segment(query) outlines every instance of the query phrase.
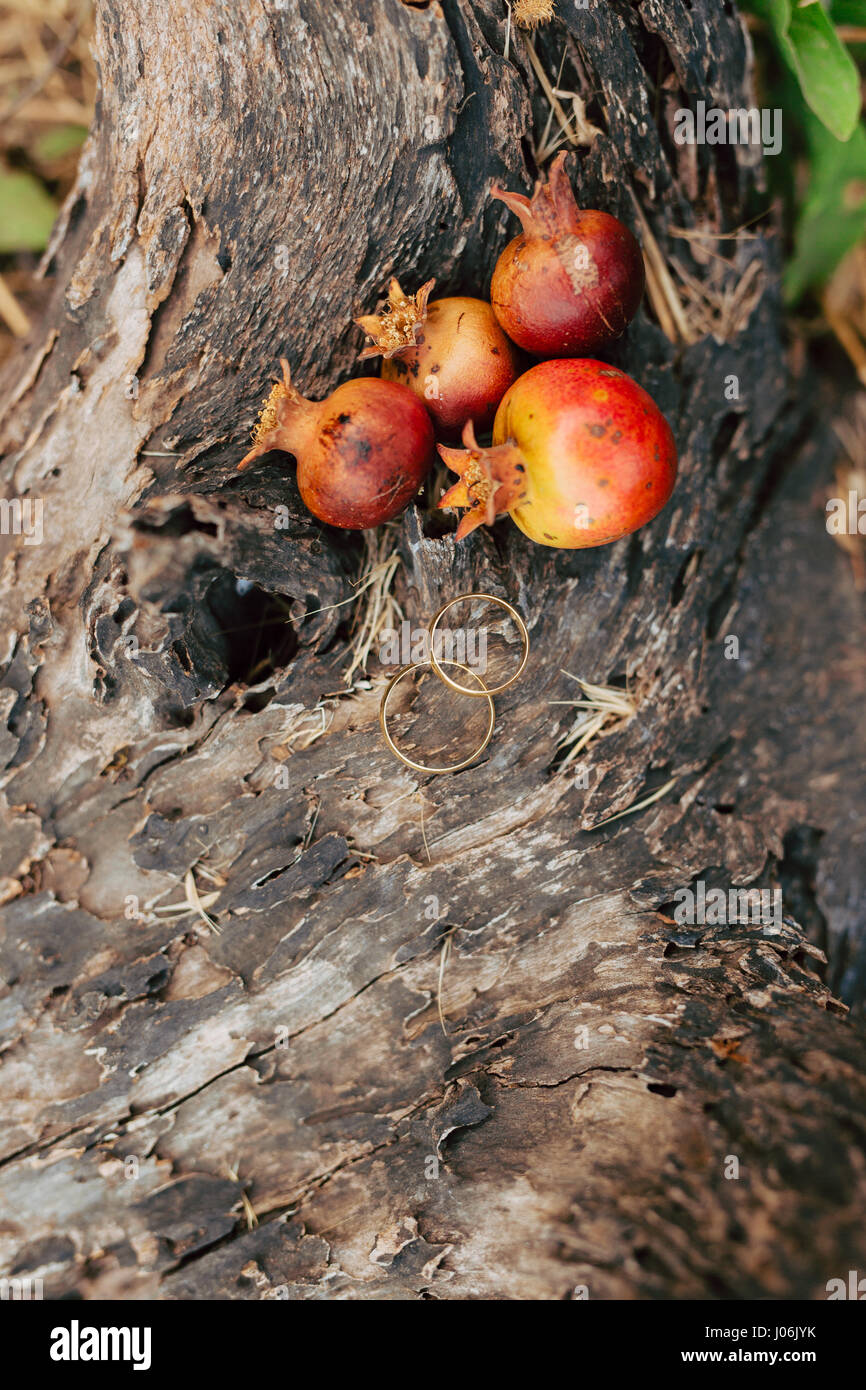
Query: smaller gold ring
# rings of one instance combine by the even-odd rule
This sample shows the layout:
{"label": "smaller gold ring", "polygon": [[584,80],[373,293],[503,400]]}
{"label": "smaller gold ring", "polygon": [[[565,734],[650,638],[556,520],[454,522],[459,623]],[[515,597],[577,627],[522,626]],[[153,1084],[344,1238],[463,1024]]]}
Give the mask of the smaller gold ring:
{"label": "smaller gold ring", "polygon": [[475,678],[483,688],[480,692],[471,693],[488,697],[489,717],[488,727],[482,742],[468,758],[456,764],[444,767],[433,767],[424,765],[409,758],[399,750],[391,736],[387,726],[387,703],[391,693],[400,681],[411,672],[433,664],[428,660],[406,665],[391,678],[385,690],[380,704],[379,715],[380,724],[384,738],[388,746],[398,759],[411,769],[419,772],[437,775],[458,771],[467,767],[477,759],[487,746],[493,733],[495,718],[495,711],[492,699],[483,681],[472,669],[457,662],[445,662],[458,667]]}
{"label": "smaller gold ring", "polygon": [[[525,624],[519,612],[507,601],[484,592],[473,592],[450,600],[440,608],[429,625],[428,631],[430,654],[429,664],[437,676],[449,687],[459,693],[477,699],[485,694],[492,696],[505,690],[517,680],[525,668],[529,655],[529,635]],[[449,609],[459,603],[475,599],[483,599],[504,609],[512,618],[520,632],[523,644],[523,656],[515,673],[507,680],[495,687],[489,688],[480,679],[474,671],[470,671],[484,687],[482,691],[469,690],[455,682],[443,672],[435,651],[435,630],[440,620]],[[457,662],[445,661],[446,665],[461,665]],[[470,669],[462,666],[461,669]]]}

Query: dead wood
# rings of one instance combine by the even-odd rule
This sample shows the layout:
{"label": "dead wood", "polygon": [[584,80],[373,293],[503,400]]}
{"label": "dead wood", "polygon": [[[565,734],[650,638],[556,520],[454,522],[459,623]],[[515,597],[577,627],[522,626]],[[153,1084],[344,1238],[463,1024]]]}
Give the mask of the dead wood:
{"label": "dead wood", "polygon": [[[400,520],[395,595],[415,626],[449,596],[485,585],[519,603],[532,630],[533,658],[523,681],[500,698],[497,733],[481,764],[449,779],[415,779],[383,749],[377,725],[378,679],[344,684],[359,543],[321,527],[303,510],[284,456],[239,476],[234,469],[281,353],[307,394],[323,393],[354,367],[362,340],[351,319],[372,307],[394,270],[405,284],[482,292],[511,221],[487,195],[492,180],[527,189],[546,100],[525,47],[498,0],[205,3],[201,0],[102,0],[95,42],[102,84],[97,119],[46,263],[57,290],[41,327],[4,372],[5,495],[44,498],[44,543],[6,536],[2,596],[2,1137],[0,1269],[45,1275],[48,1292],[89,1297],[560,1299],[585,1286],[592,1297],[822,1297],[826,1281],[862,1263],[863,1041],[833,991],[858,999],[864,973],[855,938],[864,867],[853,767],[862,766],[863,631],[842,555],[830,545],[811,497],[825,449],[788,364],[779,288],[779,256],[759,159],[751,148],[675,146],[669,116],[681,104],[750,105],[750,41],[728,0],[557,1],[558,21],[535,36],[543,69],[582,96],[596,138],[574,156],[578,199],[620,214],[699,284],[750,285],[717,334],[663,332],[664,307],[645,307],[615,355],[668,412],[681,448],[682,476],[667,512],[635,537],[602,550],[562,554],[533,547],[507,521],[458,545],[426,504]],[[676,890],[700,878],[728,885],[783,883],[785,925],[677,928],[668,907]],[[574,687],[561,672],[639,692],[637,715],[560,770]],[[647,809],[608,821],[671,784]]]}

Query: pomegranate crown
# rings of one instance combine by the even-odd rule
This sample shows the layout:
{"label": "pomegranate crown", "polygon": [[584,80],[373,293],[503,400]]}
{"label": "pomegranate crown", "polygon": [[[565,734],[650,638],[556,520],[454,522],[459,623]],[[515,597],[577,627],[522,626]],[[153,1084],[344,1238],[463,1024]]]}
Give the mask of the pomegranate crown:
{"label": "pomegranate crown", "polygon": [[443,494],[438,504],[439,508],[467,508],[455,533],[459,541],[482,524],[492,525],[498,515],[508,511],[516,502],[522,500],[526,492],[526,466],[521,450],[510,440],[500,445],[483,448],[477,444],[473,420],[468,420],[462,432],[463,450],[438,444],[438,451],[450,470],[459,475],[458,481]]}
{"label": "pomegranate crown", "polygon": [[264,402],[257,422],[253,431],[253,447],[238,464],[238,469],[242,470],[259,457],[274,449],[283,449],[293,453],[298,434],[298,427],[302,418],[317,413],[319,407],[302,396],[292,383],[289,362],[281,358],[282,380],[275,382]]}
{"label": "pomegranate crown", "polygon": [[363,349],[360,355],[361,360],[379,356],[390,358],[415,346],[427,314],[427,305],[430,294],[435,284],[435,279],[428,280],[413,296],[405,294],[395,276],[390,281],[386,305],[380,313],[359,317],[355,321],[374,342]]}
{"label": "pomegranate crown", "polygon": [[551,164],[546,182],[542,176],[537,182],[532,196],[506,191],[496,184],[491,188],[491,196],[503,202],[520,220],[525,233],[549,238],[573,228],[580,213],[565,166],[567,152],[560,152]]}

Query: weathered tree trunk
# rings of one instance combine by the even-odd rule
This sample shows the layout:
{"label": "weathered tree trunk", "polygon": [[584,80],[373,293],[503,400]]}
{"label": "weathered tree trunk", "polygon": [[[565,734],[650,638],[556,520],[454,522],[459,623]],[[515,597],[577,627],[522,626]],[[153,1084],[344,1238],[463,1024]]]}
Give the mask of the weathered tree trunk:
{"label": "weathered tree trunk", "polygon": [[[799,406],[783,339],[776,246],[755,151],[674,145],[669,114],[681,104],[750,105],[750,44],[728,0],[558,0],[559,21],[537,37],[544,68],[584,97],[600,134],[573,164],[579,199],[637,222],[632,189],[660,245],[704,287],[761,289],[718,332],[673,344],[645,308],[616,355],[669,413],[681,449],[682,475],[667,511],[636,537],[597,551],[562,554],[533,547],[508,521],[459,545],[422,507],[400,521],[398,598],[418,627],[446,597],[487,586],[521,605],[534,641],[527,676],[498,700],[498,730],[482,762],[453,778],[415,778],[384,750],[377,724],[379,678],[341,691],[359,541],[317,526],[278,456],[240,476],[234,468],[280,353],[307,394],[322,393],[353,368],[361,339],[350,320],[376,302],[389,275],[482,293],[511,223],[488,193],[491,178],[529,187],[531,132],[545,113],[523,38],[506,47],[506,9],[499,1],[273,0],[250,6],[183,0],[102,0],[96,39],[102,84],[96,123],[48,258],[58,288],[43,327],[5,374],[5,495],[45,499],[43,544],[4,537],[3,632],[3,1108],[0,1270],[44,1275],[50,1294],[178,1298],[568,1298],[581,1285],[594,1297],[823,1297],[826,1280],[862,1263],[863,1042],[832,990],[857,998],[864,970],[853,946],[864,859],[851,768],[862,764],[863,667],[853,595],[812,500],[824,443]],[[779,882],[800,925],[674,927],[663,904],[700,877],[727,885]],[[583,779],[556,757],[574,690],[562,669],[603,684],[627,677],[641,697],[636,717],[582,755]],[[196,883],[216,924],[162,912]],[[731,232],[749,222],[749,234],[726,242],[674,234]],[[648,808],[603,823],[673,782]],[[274,507],[285,502],[291,527],[274,529]],[[819,945],[839,964],[826,978]]]}

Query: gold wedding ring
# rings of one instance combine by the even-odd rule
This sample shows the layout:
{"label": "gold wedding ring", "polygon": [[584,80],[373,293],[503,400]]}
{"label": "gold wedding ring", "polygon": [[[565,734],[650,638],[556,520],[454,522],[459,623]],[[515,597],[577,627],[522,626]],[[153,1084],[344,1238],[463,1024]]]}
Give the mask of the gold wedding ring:
{"label": "gold wedding ring", "polygon": [[[440,608],[428,627],[430,656],[429,664],[435,673],[445,684],[458,693],[474,698],[490,697],[503,691],[516,682],[525,668],[529,655],[529,638],[526,626],[519,612],[507,601],[484,592],[473,592],[450,600]],[[495,687],[489,688],[470,670],[483,687],[481,691],[468,689],[454,681],[442,670],[440,661],[436,654],[435,633],[440,620],[455,604],[475,600],[484,600],[500,607],[508,613],[518,628],[523,645],[523,655],[516,672],[507,680]],[[457,662],[445,661],[445,665],[460,666]]]}
{"label": "gold wedding ring", "polygon": [[488,745],[494,729],[495,711],[491,694],[482,680],[471,668],[455,661],[445,661],[446,665],[457,667],[474,678],[483,689],[479,691],[468,691],[459,686],[453,687],[466,693],[488,699],[489,721],[483,740],[470,756],[458,763],[442,767],[425,765],[409,758],[396,746],[387,725],[387,706],[389,697],[400,681],[410,673],[427,666],[435,670],[447,684],[452,685],[433,665],[432,659],[406,665],[389,680],[380,704],[379,719],[384,738],[388,746],[398,759],[412,770],[424,773],[438,775],[460,771],[474,762]]}

